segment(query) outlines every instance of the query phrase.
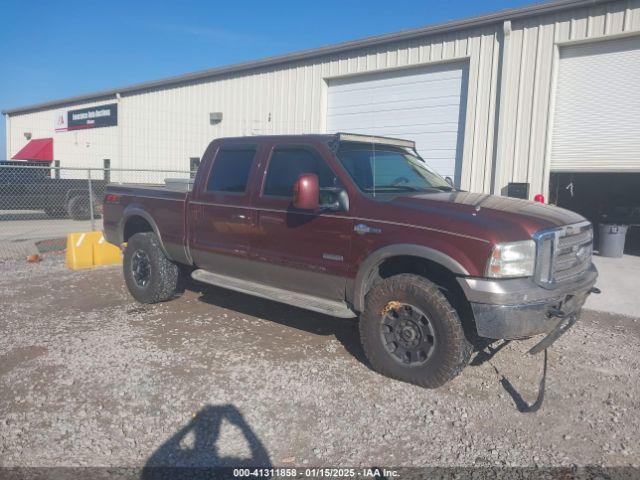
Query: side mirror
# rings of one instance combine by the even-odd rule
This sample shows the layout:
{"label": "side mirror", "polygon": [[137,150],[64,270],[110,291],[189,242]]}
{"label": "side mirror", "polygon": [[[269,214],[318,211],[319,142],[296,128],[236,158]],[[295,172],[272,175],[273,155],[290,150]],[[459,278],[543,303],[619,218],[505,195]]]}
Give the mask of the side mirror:
{"label": "side mirror", "polygon": [[317,174],[307,173],[305,174],[301,174],[298,179],[294,184],[293,189],[293,206],[298,209],[303,210],[317,210],[319,207],[319,184]]}
{"label": "side mirror", "polygon": [[446,178],[445,176],[445,180],[451,187],[455,187],[453,179],[449,176],[447,176]]}

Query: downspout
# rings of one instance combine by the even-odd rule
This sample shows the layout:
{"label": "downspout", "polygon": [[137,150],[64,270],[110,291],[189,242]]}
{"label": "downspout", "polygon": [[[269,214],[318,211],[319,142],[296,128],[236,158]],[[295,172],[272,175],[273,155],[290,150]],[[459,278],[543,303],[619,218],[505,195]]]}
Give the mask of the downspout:
{"label": "downspout", "polygon": [[500,114],[501,98],[503,78],[503,63],[506,39],[510,36],[512,29],[511,21],[507,20],[503,22],[503,28],[498,30],[498,44],[499,52],[498,56],[497,77],[496,97],[494,119],[493,146],[491,172],[491,183],[490,190],[491,194],[501,194],[501,192],[496,192],[496,181],[500,127]]}
{"label": "downspout", "polygon": [[11,117],[9,114],[5,114],[5,132],[6,138],[5,145],[6,153],[5,160],[10,160],[11,154],[11,142],[10,125]]}
{"label": "downspout", "polygon": [[[125,167],[123,165],[122,154],[123,150],[122,143],[122,130],[121,121],[122,117],[121,110],[121,95],[118,91],[116,94],[117,111],[118,121],[117,119],[118,139],[118,159],[117,163],[121,169]],[[123,181],[122,174],[122,170],[120,173],[119,183]]]}

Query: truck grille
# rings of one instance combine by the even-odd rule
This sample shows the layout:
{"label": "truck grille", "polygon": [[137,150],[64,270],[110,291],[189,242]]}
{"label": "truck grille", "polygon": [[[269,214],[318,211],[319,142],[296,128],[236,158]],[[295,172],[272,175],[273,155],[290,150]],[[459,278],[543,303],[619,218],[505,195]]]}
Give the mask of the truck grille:
{"label": "truck grille", "polygon": [[556,229],[539,232],[535,237],[537,244],[536,279],[541,286],[551,287],[556,284],[568,282],[578,277],[586,271],[591,264],[593,233],[592,225],[588,222],[578,223]]}

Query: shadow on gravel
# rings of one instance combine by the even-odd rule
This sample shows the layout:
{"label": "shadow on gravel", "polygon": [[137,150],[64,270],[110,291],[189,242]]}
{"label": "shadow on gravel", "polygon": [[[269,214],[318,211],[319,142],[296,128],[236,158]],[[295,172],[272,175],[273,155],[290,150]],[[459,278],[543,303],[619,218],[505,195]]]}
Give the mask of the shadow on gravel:
{"label": "shadow on gravel", "polygon": [[[141,480],[188,478],[215,478],[217,473],[232,473],[227,471],[230,467],[237,468],[257,467],[264,468],[271,468],[271,461],[267,450],[247,423],[241,413],[234,405],[209,405],[200,410],[192,420],[175,434],[151,455],[141,473]],[[221,442],[221,425],[225,424],[225,433],[230,426],[244,438],[244,442],[250,453],[250,457],[225,456],[220,453],[224,446]]]}
{"label": "shadow on gravel", "polygon": [[197,300],[213,305],[238,312],[244,315],[260,318],[285,326],[305,331],[312,334],[324,336],[334,336],[353,357],[371,369],[362,349],[360,341],[357,322],[353,320],[338,318],[306,310],[261,298],[212,286],[207,286],[191,283],[185,287],[190,290],[202,294]]}
{"label": "shadow on gravel", "polygon": [[539,410],[542,405],[546,386],[547,366],[548,357],[547,356],[547,350],[544,350],[543,370],[539,384],[537,397],[532,404],[527,403],[511,382],[500,372],[496,366],[491,363],[491,359],[511,342],[506,340],[494,348],[490,343],[479,351],[470,363],[469,366],[478,366],[489,363],[495,372],[503,389],[509,394],[513,401],[517,410],[521,413],[533,413]]}
{"label": "shadow on gravel", "polygon": [[471,366],[479,366],[485,363],[490,361],[497,353],[510,343],[510,341],[502,341],[504,342],[494,348],[490,344],[486,345],[480,343],[475,347],[479,350],[476,355],[473,359],[469,364]]}

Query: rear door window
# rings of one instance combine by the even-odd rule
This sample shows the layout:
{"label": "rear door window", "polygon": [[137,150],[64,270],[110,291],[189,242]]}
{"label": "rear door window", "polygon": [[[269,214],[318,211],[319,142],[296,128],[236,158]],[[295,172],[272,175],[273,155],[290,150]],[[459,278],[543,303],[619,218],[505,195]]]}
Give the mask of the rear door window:
{"label": "rear door window", "polygon": [[220,150],[215,159],[209,177],[207,184],[207,191],[213,192],[244,193],[246,190],[249,174],[257,151],[251,147],[246,149],[236,149]]}

